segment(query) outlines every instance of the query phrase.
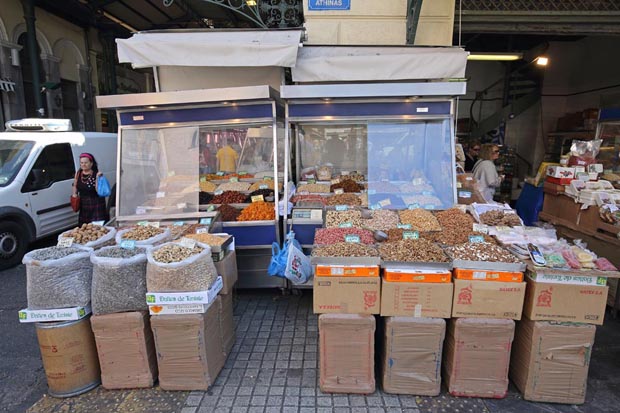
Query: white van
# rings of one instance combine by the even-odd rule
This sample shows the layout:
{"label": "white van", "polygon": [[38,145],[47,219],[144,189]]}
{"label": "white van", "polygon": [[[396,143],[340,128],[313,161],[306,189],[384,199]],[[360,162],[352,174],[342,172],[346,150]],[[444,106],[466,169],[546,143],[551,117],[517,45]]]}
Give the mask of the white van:
{"label": "white van", "polygon": [[0,270],[9,268],[21,262],[29,243],[41,238],[77,226],[78,214],[71,209],[70,198],[75,174],[79,167],[79,155],[83,152],[92,153],[96,158],[99,169],[109,181],[113,191],[112,200],[114,196],[116,173],[117,135],[108,133],[84,132],[72,132],[70,120],[46,119],[26,119],[6,122],[6,132],[0,133]]}

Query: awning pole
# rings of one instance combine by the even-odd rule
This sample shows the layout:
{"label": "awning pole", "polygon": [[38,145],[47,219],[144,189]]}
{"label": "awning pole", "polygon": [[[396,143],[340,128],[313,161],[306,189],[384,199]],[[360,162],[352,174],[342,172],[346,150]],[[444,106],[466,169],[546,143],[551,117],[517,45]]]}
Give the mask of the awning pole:
{"label": "awning pole", "polygon": [[22,4],[24,13],[24,18],[26,22],[27,32],[26,31],[29,57],[31,65],[33,92],[35,105],[37,109],[37,115],[41,118],[45,116],[45,111],[43,104],[41,93],[39,62],[39,57],[37,54],[38,49],[37,45],[34,6],[34,0],[22,0]]}

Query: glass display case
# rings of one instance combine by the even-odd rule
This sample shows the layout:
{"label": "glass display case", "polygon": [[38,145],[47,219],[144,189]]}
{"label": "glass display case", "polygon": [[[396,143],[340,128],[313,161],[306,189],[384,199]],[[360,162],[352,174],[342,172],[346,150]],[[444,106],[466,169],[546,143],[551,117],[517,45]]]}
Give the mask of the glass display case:
{"label": "glass display case", "polygon": [[620,173],[620,119],[617,120],[603,121],[598,124],[596,138],[603,141],[597,158],[599,162],[603,164],[604,173]]}

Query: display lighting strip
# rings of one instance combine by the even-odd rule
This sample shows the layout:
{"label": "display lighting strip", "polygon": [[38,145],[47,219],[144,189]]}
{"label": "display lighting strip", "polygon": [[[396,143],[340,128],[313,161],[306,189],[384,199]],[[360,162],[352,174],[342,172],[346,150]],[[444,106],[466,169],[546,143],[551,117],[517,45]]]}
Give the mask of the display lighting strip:
{"label": "display lighting strip", "polygon": [[515,61],[520,60],[524,57],[522,53],[472,53],[468,55],[467,60],[478,61]]}

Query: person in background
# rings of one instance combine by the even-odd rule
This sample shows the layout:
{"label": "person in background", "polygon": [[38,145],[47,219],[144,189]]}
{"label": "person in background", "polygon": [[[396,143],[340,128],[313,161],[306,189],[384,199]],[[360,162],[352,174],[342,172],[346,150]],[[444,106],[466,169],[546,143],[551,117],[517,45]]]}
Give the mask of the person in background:
{"label": "person in background", "polygon": [[236,172],[236,164],[239,157],[237,150],[236,152],[225,140],[224,146],[220,149],[218,151],[216,155],[217,161],[217,170],[225,172]]}
{"label": "person in background", "polygon": [[478,162],[475,163],[473,170],[473,176],[478,182],[481,194],[487,203],[492,203],[495,190],[501,183],[502,179],[498,174],[495,166],[494,161],[498,159],[500,151],[498,146],[494,144],[485,144],[481,146]]}
{"label": "person in background", "polygon": [[109,216],[106,209],[105,197],[100,197],[97,192],[97,178],[103,174],[98,170],[97,162],[92,154],[83,152],[80,156],[80,167],[75,176],[72,197],[80,196],[80,207],[78,221],[78,226],[95,221],[109,221]]}
{"label": "person in background", "polygon": [[478,159],[479,154],[481,147],[480,142],[476,141],[472,141],[468,146],[467,151],[465,155],[466,159],[465,160],[465,172],[471,172]]}

